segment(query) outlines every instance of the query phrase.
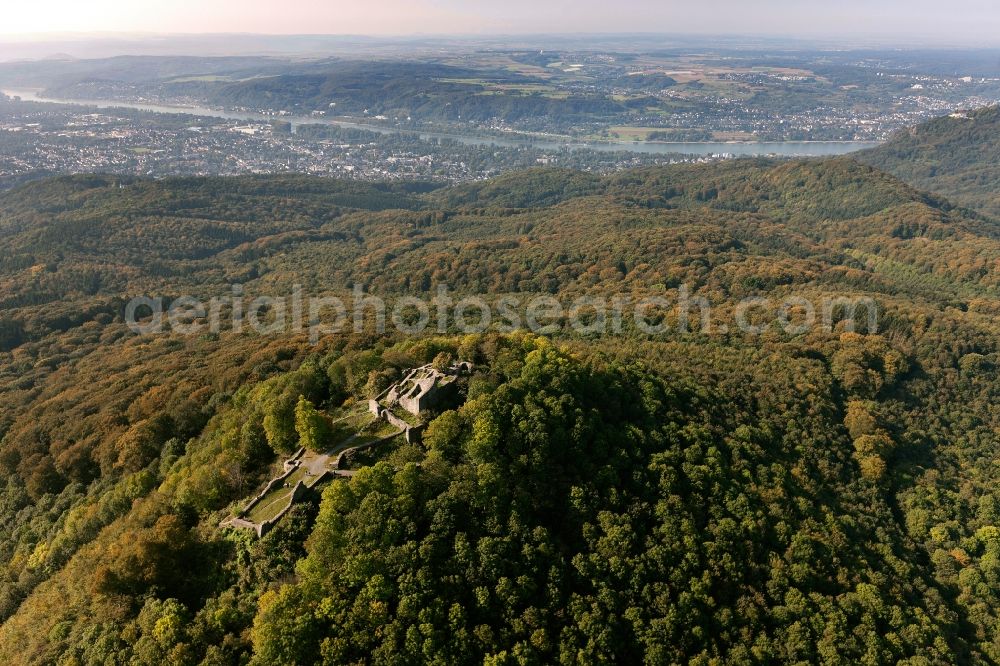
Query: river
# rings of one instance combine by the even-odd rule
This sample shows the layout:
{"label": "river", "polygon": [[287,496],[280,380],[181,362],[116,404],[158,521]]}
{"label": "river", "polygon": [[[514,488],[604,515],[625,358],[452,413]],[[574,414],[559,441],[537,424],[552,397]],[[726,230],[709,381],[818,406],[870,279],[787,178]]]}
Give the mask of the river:
{"label": "river", "polygon": [[[726,142],[649,142],[615,141],[593,143],[587,142],[576,142],[530,137],[521,138],[487,137],[468,134],[425,132],[312,116],[281,116],[281,120],[289,121],[294,127],[303,124],[325,124],[386,134],[414,134],[423,139],[448,139],[468,145],[494,145],[508,147],[532,147],[545,150],[575,149],[579,148],[610,152],[622,151],[652,154],[680,154],[706,156],[710,155],[807,157],[841,155],[876,146],[876,142],[846,141]],[[100,100],[71,100],[42,98],[34,91],[0,90],[4,94],[27,101],[72,105],[105,109],[124,108],[157,113],[182,114],[242,121],[272,121],[277,117],[251,112],[234,112],[199,106],[179,106]]]}

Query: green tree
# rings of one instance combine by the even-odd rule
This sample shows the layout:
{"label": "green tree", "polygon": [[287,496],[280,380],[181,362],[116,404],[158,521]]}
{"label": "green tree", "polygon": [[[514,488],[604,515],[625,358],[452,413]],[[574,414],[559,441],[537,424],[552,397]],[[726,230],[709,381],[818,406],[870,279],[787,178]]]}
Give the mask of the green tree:
{"label": "green tree", "polygon": [[323,451],[328,449],[331,443],[332,426],[327,416],[318,411],[310,400],[301,395],[295,407],[295,428],[299,438],[300,445],[311,451]]}

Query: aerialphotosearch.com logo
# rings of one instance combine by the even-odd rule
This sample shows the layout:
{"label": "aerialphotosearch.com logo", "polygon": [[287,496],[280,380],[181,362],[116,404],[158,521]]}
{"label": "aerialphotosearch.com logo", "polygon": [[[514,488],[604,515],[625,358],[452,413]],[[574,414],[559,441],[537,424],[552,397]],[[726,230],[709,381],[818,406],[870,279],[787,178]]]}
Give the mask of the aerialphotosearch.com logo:
{"label": "aerialphotosearch.com logo", "polygon": [[356,284],[349,299],[328,295],[306,297],[298,284],[288,296],[259,296],[250,300],[242,285],[235,284],[228,295],[203,301],[189,295],[171,299],[144,296],[131,299],[125,306],[125,322],[135,334],[219,334],[225,329],[238,333],[249,330],[261,335],[297,334],[306,333],[314,344],[323,336],[352,331],[385,333],[390,323],[399,332],[412,336],[427,332],[471,334],[491,330],[503,333],[525,330],[544,335],[568,330],[582,335],[619,334],[629,330],[646,335],[663,335],[669,332],[729,333],[735,330],[755,336],[775,327],[791,335],[804,334],[817,326],[829,333],[836,325],[853,332],[862,316],[866,332],[876,333],[878,321],[877,303],[869,297],[826,297],[816,300],[793,295],[782,298],[749,297],[724,308],[731,323],[716,322],[712,315],[716,310],[707,297],[693,294],[687,285],[679,285],[674,294],[640,297],[617,295],[608,297],[582,296],[567,302],[550,295],[467,296],[456,300],[446,286],[439,286],[433,299],[408,296],[386,299],[366,293],[363,287]]}

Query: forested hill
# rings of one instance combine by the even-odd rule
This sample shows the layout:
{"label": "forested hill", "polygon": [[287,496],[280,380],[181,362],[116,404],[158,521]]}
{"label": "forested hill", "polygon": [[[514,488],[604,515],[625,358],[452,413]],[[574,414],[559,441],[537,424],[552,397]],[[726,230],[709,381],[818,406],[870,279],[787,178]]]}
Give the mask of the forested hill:
{"label": "forested hill", "polygon": [[1000,107],[992,107],[968,112],[956,113],[899,133],[887,143],[877,148],[857,154],[859,160],[894,174],[917,187],[941,194],[958,204],[976,209],[996,218],[1000,218]]}
{"label": "forested hill", "polygon": [[687,283],[692,289],[716,289],[724,301],[763,289],[806,285],[916,296],[943,303],[994,295],[998,285],[992,266],[999,251],[996,226],[868,167],[842,159],[807,162],[738,161],[727,164],[649,169],[602,177],[555,168],[514,173],[491,181],[444,188],[418,184],[373,185],[296,176],[148,180],[103,176],[64,177],[30,184],[0,196],[0,278],[5,319],[44,334],[46,317],[62,320],[80,303],[143,293],[213,295],[235,281],[262,290],[290,289],[296,281],[313,290],[344,291],[357,284],[388,293],[429,293],[440,283],[455,291],[483,293],[655,293]]}
{"label": "forested hill", "polygon": [[[551,116],[573,121],[587,122],[616,119],[630,109],[643,109],[656,100],[639,94],[624,101],[605,92],[573,91],[565,93],[549,85],[546,78],[518,73],[502,67],[470,68],[428,63],[351,61],[299,63],[291,70],[271,72],[274,62],[261,64],[252,74],[239,75],[241,62],[233,61],[233,77],[194,76],[157,79],[154,83],[144,83],[150,90],[173,97],[184,96],[228,107],[290,111],[307,115],[317,110],[324,113],[381,116],[402,119],[518,122]],[[45,94],[69,98],[91,95],[104,84],[113,92],[116,82],[112,76],[106,80],[96,77],[82,78],[64,74],[55,77]],[[664,77],[624,77],[623,86],[637,87],[670,86],[676,82]],[[135,71],[148,72],[148,65],[128,63],[124,77],[130,83]],[[19,66],[0,68],[7,80],[18,80]],[[211,63],[211,67],[225,67],[223,63]],[[162,65],[169,72],[171,62]]]}
{"label": "forested hill", "polygon": [[[750,161],[632,171],[605,177],[544,168],[459,187],[346,183],[295,176],[149,180],[84,175],[29,183],[0,197],[0,664],[678,663],[991,664],[1000,660],[1000,495],[995,484],[1000,426],[998,263],[1000,244],[995,224],[850,159],[778,163]],[[343,294],[359,282],[375,294],[431,296],[444,284],[456,294],[669,297],[683,284],[726,318],[743,298],[873,298],[879,306],[879,328],[782,330],[642,333],[633,326],[604,336],[556,329],[543,336],[523,333],[334,334],[311,345],[304,335],[221,334],[138,336],[123,325],[123,298],[138,294],[226,294],[234,282],[249,295],[289,293],[295,283],[312,292]],[[455,390],[462,400],[427,413],[423,446],[396,437],[351,462],[355,474],[306,497],[265,536],[219,527],[263,487],[300,443],[320,447],[411,367],[456,359],[475,364]]]}

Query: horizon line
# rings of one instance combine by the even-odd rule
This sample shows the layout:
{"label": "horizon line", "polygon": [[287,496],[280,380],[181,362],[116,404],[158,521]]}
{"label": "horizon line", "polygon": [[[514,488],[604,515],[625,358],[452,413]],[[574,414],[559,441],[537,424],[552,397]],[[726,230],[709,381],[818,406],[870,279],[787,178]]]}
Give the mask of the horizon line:
{"label": "horizon line", "polygon": [[[794,41],[807,41],[819,38],[826,39],[898,39],[940,37],[942,33],[916,32],[845,32],[801,31],[795,34],[787,32],[687,31],[630,30],[626,31],[506,31],[474,32],[470,31],[386,33],[334,32],[264,32],[242,31],[166,32],[141,30],[5,32],[0,27],[0,39],[16,38],[20,39],[59,38],[174,38],[228,36],[277,38],[361,38],[377,40],[394,39],[456,38],[469,39],[516,37],[522,38],[541,37],[630,37],[714,38],[772,39]],[[997,37],[997,47],[1000,48],[1000,37]]]}

